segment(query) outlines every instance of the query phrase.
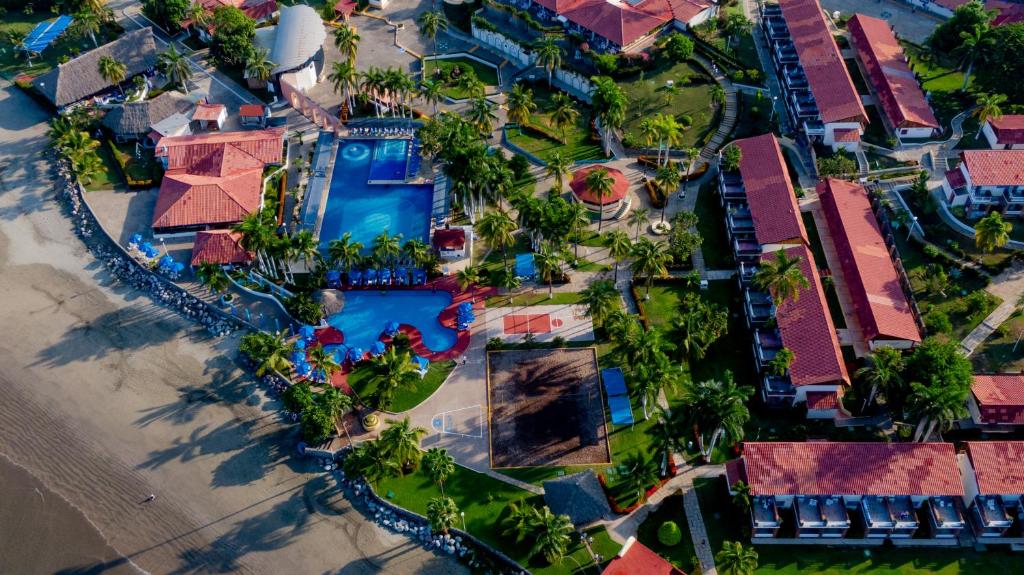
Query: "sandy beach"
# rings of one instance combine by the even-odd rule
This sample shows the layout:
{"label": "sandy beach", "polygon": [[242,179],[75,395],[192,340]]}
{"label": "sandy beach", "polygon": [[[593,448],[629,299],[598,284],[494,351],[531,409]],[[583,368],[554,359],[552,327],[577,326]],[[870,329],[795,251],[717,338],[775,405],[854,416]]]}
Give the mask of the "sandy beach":
{"label": "sandy beach", "polygon": [[[278,422],[277,406],[267,401],[235,362],[236,339],[214,340],[195,330],[189,323],[112,280],[76,240],[56,203],[45,156],[45,115],[25,94],[4,84],[0,90],[0,398],[0,456],[0,496],[5,501],[0,518],[0,573],[132,573],[133,565],[152,573],[234,572],[249,573],[465,573],[461,566],[371,524],[346,502],[332,481],[294,453],[295,430]],[[151,492],[158,497],[151,503],[141,502]],[[60,554],[49,552],[54,546],[67,548]]]}

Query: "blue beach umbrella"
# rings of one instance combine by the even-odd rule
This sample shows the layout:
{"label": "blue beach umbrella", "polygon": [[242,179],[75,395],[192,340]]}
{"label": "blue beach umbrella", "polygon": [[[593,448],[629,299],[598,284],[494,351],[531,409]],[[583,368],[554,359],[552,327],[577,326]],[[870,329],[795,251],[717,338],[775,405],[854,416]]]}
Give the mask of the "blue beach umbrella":
{"label": "blue beach umbrella", "polygon": [[385,325],[384,330],[384,334],[392,338],[399,330],[399,323],[394,321],[388,321]]}
{"label": "blue beach umbrella", "polygon": [[142,238],[141,234],[137,233],[136,233],[131,236],[129,243],[132,244],[137,245],[141,243],[142,243]]}
{"label": "blue beach umbrella", "polygon": [[303,325],[300,329],[300,334],[302,338],[307,339],[313,339],[315,332],[315,328],[310,325]]}
{"label": "blue beach umbrella", "polygon": [[365,353],[363,349],[356,347],[349,349],[349,360],[356,363],[362,360]]}
{"label": "blue beach umbrella", "polygon": [[297,350],[305,350],[307,346],[307,345],[306,341],[302,339],[298,339],[295,343],[294,348]]}
{"label": "blue beach umbrella", "polygon": [[386,347],[384,343],[380,341],[377,341],[372,345],[370,353],[374,356],[379,356],[386,352]]}

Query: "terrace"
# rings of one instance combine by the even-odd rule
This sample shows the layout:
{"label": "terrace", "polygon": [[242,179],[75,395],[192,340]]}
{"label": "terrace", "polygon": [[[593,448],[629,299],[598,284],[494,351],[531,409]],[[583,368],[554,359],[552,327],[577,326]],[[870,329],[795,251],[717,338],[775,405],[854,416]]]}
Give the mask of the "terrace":
{"label": "terrace", "polygon": [[776,310],[773,302],[769,294],[762,292],[749,289],[744,291],[745,309],[750,324],[755,325],[763,325],[773,318]]}
{"label": "terrace", "polygon": [[797,529],[797,536],[801,538],[842,538],[850,528],[850,519],[841,497],[830,497],[808,496],[795,498],[794,507],[795,518]]}
{"label": "terrace", "polygon": [[727,211],[726,217],[730,234],[754,233],[754,224],[749,206],[743,204],[741,205],[733,205]]}

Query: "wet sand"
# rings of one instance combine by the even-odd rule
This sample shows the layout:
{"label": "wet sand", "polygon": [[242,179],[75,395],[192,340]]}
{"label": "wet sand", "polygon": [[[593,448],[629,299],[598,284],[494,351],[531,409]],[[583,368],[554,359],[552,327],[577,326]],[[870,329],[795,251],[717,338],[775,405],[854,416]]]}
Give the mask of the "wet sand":
{"label": "wet sand", "polygon": [[[0,556],[1,573],[52,573],[56,568],[40,557],[57,531],[54,524],[71,525],[68,554],[51,558],[68,564],[66,573],[116,572],[122,567],[111,549],[150,573],[366,573],[423,574],[466,573],[460,565],[375,526],[341,496],[335,485],[308,461],[295,456],[296,428],[279,422],[277,405],[263,397],[255,383],[235,363],[237,339],[214,340],[144,296],[114,282],[76,239],[56,203],[46,160],[45,114],[21,92],[0,83],[0,453],[33,475],[0,484],[0,530],[22,530],[39,543],[14,546]],[[34,481],[72,505],[80,517],[54,510],[32,525],[7,520],[7,503]],[[40,509],[20,500],[13,513],[25,516]],[[148,493],[158,494],[156,502],[140,505]],[[96,532],[80,527],[82,521],[95,526]]]}

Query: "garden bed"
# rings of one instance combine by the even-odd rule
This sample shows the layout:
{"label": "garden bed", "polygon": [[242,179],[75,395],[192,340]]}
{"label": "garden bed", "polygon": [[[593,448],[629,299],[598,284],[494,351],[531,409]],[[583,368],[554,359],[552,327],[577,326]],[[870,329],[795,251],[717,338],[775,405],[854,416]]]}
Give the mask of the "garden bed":
{"label": "garden bed", "polygon": [[562,140],[562,134],[550,123],[550,112],[554,108],[552,97],[557,91],[550,90],[545,83],[540,82],[533,84],[523,84],[533,92],[533,100],[537,107],[536,111],[531,115],[530,128],[521,129],[510,125],[505,131],[508,141],[545,161],[556,153],[571,161],[603,160],[605,157],[600,140],[591,128],[592,115],[590,107],[579,101],[574,102],[579,113],[575,123],[567,129]]}
{"label": "garden bed", "polygon": [[[388,411],[399,413],[412,409],[428,398],[442,385],[456,365],[456,361],[450,360],[430,363],[427,373],[424,377],[420,378],[413,387],[403,387],[398,390]],[[362,401],[372,407],[376,408],[376,401],[377,383],[374,376],[373,366],[369,364],[363,364],[347,375],[347,383]]]}
{"label": "garden bed", "polygon": [[447,97],[458,100],[471,97],[470,93],[461,87],[454,84],[455,80],[451,80],[456,69],[470,70],[485,87],[493,88],[499,85],[499,77],[497,68],[494,64],[489,65],[472,58],[463,56],[449,58],[423,59],[423,79],[443,79],[446,85],[444,92]]}
{"label": "garden bed", "polygon": [[[672,147],[678,151],[693,147],[702,147],[704,142],[717,128],[717,105],[711,105],[711,87],[717,84],[704,70],[688,62],[680,63],[662,62],[651,70],[617,82],[629,101],[626,120],[623,126],[625,147],[648,147],[640,131],[640,123],[642,119],[661,113],[673,115],[682,123],[682,116],[688,116],[693,123],[683,133],[679,143]],[[675,93],[667,92],[666,87],[669,80],[674,81]]]}

